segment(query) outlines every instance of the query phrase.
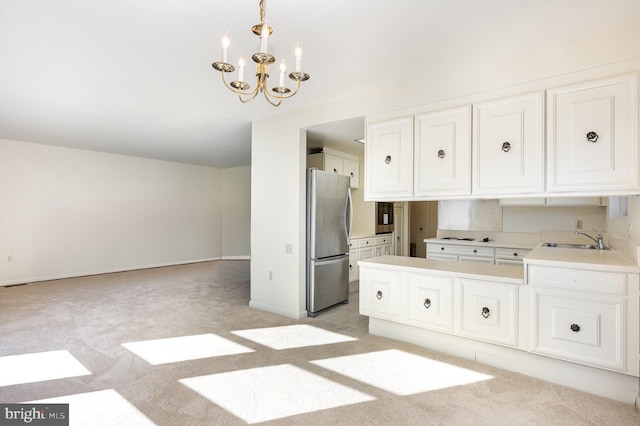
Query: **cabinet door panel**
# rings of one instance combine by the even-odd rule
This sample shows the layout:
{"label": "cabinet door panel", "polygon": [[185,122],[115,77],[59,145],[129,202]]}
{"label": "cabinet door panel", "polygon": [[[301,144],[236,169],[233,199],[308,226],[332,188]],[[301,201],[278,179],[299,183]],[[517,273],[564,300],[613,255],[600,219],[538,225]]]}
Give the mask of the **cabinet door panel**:
{"label": "cabinet door panel", "polygon": [[474,166],[473,194],[496,194],[535,193],[544,191],[544,147],[543,92],[537,92],[530,94],[478,104],[474,105],[474,138],[473,142]]}
{"label": "cabinet door panel", "polygon": [[389,199],[389,197],[410,197],[413,192],[413,121],[411,116],[392,120],[369,123],[367,133],[365,148],[365,159],[366,193],[369,199]]}
{"label": "cabinet door panel", "polygon": [[549,154],[548,191],[554,191],[612,189],[634,189],[639,186],[638,173],[638,76],[634,74],[624,76],[562,87],[550,90],[548,96],[548,147]]}
{"label": "cabinet door panel", "polygon": [[462,306],[458,323],[458,334],[468,337],[510,346],[517,346],[518,315],[517,310],[518,302],[517,285],[504,284],[478,280],[466,279],[459,279],[459,293]]}
{"label": "cabinet door panel", "polygon": [[328,154],[324,154],[324,170],[327,171],[332,172],[336,174],[343,175],[343,159],[339,157]]}
{"label": "cabinet door panel", "polygon": [[407,297],[405,301],[406,305],[406,322],[413,325],[449,332],[452,332],[453,296],[453,277],[434,276],[425,274],[407,273],[406,278]]}
{"label": "cabinet door panel", "polygon": [[615,370],[626,371],[625,357],[624,336],[625,299],[604,296],[572,293],[540,289],[532,289],[533,312],[534,316],[531,343],[531,352],[568,360],[584,364]]}
{"label": "cabinet door panel", "polygon": [[419,196],[450,195],[467,195],[471,193],[471,107],[466,107],[425,113],[415,116],[415,122],[414,195]]}
{"label": "cabinet door panel", "polygon": [[359,290],[360,314],[395,321],[400,321],[401,272],[397,271],[380,270],[367,267],[360,267],[360,279]]}
{"label": "cabinet door panel", "polygon": [[343,161],[343,174],[350,177],[350,187],[354,189],[359,188],[359,162],[345,159]]}

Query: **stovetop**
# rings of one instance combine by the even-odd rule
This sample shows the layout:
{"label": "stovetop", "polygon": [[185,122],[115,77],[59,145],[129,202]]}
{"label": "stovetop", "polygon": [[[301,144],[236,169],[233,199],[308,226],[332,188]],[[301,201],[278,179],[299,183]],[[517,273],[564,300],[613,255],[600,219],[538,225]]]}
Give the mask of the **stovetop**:
{"label": "stovetop", "polygon": [[[477,241],[473,238],[467,237],[443,237],[439,239],[446,240],[466,241]],[[486,237],[479,240],[477,240],[483,242],[487,242],[491,241],[491,239],[487,237]]]}

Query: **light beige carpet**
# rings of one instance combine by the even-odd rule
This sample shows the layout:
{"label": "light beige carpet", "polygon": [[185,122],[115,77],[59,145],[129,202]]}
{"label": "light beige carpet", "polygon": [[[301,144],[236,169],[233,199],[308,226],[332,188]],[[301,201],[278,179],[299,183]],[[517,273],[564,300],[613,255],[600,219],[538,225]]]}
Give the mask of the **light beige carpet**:
{"label": "light beige carpet", "polygon": [[366,318],[358,314],[357,287],[352,288],[351,303],[336,307],[315,317],[297,321],[249,308],[249,263],[245,261],[220,261],[45,282],[0,289],[0,402],[46,401],[71,403],[71,424],[133,424],[190,425],[262,423],[319,425],[330,424],[367,425],[639,425],[640,419],[633,406],[602,398],[484,365],[368,334]]}

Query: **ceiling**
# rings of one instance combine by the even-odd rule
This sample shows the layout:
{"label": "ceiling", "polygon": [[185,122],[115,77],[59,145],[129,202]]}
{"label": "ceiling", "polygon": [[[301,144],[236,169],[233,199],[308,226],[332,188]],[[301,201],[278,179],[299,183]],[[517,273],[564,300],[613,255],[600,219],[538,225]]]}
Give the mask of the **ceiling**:
{"label": "ceiling", "polygon": [[[0,1],[0,138],[101,151],[225,168],[250,164],[251,121],[274,115],[380,89],[430,73],[508,54],[553,40],[568,40],[585,31],[640,22],[640,0],[352,0],[266,0],[266,20],[275,31],[269,43],[271,53],[293,65],[293,46],[299,41],[303,49],[303,70],[312,75],[297,95],[276,109],[260,99],[244,105],[222,85],[220,74],[211,68],[211,63],[220,60],[220,39],[226,30],[230,33],[229,61],[235,62],[241,51],[248,57],[259,45],[249,28],[259,22],[258,0],[215,1],[211,0],[4,0]],[[323,132],[333,132],[346,123],[314,127],[311,142],[324,139]],[[344,135],[350,142],[355,135]]]}

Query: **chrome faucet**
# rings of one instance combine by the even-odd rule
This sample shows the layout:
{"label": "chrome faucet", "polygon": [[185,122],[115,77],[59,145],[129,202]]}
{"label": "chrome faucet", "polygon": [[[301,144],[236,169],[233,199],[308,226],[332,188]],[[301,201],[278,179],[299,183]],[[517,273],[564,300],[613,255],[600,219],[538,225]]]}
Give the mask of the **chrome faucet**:
{"label": "chrome faucet", "polygon": [[593,231],[595,231],[597,235],[597,237],[595,238],[591,236],[586,233],[578,231],[575,231],[576,234],[585,236],[592,240],[597,244],[597,248],[600,250],[604,250],[605,248],[602,236],[600,232],[594,229]]}

